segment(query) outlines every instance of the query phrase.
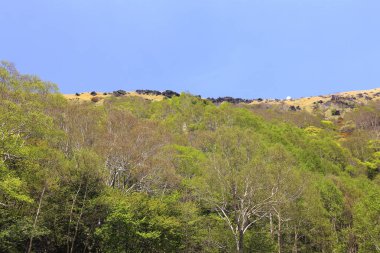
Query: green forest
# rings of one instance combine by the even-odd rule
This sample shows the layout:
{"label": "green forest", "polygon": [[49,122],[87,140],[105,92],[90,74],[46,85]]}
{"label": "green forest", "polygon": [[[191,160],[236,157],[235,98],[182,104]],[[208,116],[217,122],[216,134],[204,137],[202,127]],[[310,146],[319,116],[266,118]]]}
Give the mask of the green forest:
{"label": "green forest", "polygon": [[187,93],[160,101],[152,101],[137,97],[113,96],[100,104],[92,102],[70,102],[60,93],[56,85],[31,75],[20,74],[12,64],[3,61],[0,66],[0,252],[240,252],[325,252],[346,252],[353,253],[380,252],[380,103],[374,101],[362,106],[358,106],[338,119],[326,119],[321,112],[292,111],[242,104],[223,103],[216,105],[210,101]]}

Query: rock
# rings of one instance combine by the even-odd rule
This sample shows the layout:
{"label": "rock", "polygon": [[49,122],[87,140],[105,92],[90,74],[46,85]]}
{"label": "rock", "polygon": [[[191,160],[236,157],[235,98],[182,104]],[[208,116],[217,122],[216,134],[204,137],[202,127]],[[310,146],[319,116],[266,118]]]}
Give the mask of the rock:
{"label": "rock", "polygon": [[118,91],[113,91],[113,95],[117,97],[122,96],[124,96],[126,93],[126,91],[122,90],[116,90]]}
{"label": "rock", "polygon": [[163,94],[159,91],[155,90],[136,90],[136,93],[142,95],[154,95],[156,96],[161,95]]}
{"label": "rock", "polygon": [[340,100],[341,97],[337,95],[332,95],[331,97],[331,101],[336,101]]}
{"label": "rock", "polygon": [[216,98],[206,98],[216,104],[219,104],[223,102],[228,102],[233,104],[246,103],[248,104],[253,102],[253,100],[251,99],[233,98],[233,97],[226,96],[228,97],[219,97],[215,99]]}
{"label": "rock", "polygon": [[176,92],[169,90],[166,90],[160,94],[168,98],[171,98],[175,96],[180,96],[180,94]]}

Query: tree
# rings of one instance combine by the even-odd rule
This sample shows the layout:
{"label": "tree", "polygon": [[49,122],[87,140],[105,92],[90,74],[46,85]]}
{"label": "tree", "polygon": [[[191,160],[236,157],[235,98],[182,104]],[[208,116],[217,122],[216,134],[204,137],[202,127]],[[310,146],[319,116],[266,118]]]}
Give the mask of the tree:
{"label": "tree", "polygon": [[148,197],[145,193],[135,193],[129,194],[114,192],[111,198],[105,198],[105,204],[109,206],[111,211],[101,227],[97,229],[97,234],[101,240],[104,252],[175,252],[181,249],[181,226],[180,213],[177,212],[177,196],[174,195],[161,198]]}
{"label": "tree", "polygon": [[282,203],[280,192],[285,195],[291,194],[285,191],[286,187],[287,174],[292,170],[292,162],[290,157],[281,146],[276,146],[272,148],[265,147],[265,143],[260,137],[249,130],[241,130],[237,128],[227,128],[216,131],[216,136],[212,151],[208,154],[209,160],[205,174],[205,188],[203,193],[205,201],[210,205],[227,224],[234,237],[236,246],[236,252],[244,252],[244,235],[255,223],[269,216],[271,210]]}
{"label": "tree", "polygon": [[165,147],[168,143],[170,137],[158,124],[144,120],[140,120],[128,112],[117,110],[112,110],[108,112],[107,121],[95,145],[96,151],[105,158],[105,164],[109,174],[107,183],[110,187],[122,189],[124,191],[129,191],[133,190],[149,192],[160,191],[164,191],[170,188],[178,182],[170,161],[167,157]]}
{"label": "tree", "polygon": [[354,208],[354,228],[358,237],[359,242],[360,240],[359,252],[380,252],[380,197],[380,191],[379,187],[371,183],[366,183],[368,184],[364,184],[364,190],[363,195],[356,204]]}

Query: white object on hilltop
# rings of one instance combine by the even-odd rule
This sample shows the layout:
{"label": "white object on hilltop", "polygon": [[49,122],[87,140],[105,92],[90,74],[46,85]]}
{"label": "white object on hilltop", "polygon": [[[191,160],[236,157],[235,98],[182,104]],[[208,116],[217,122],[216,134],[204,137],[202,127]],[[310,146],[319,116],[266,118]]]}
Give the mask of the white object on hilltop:
{"label": "white object on hilltop", "polygon": [[292,99],[289,95],[288,97],[287,95],[286,100],[291,100]]}

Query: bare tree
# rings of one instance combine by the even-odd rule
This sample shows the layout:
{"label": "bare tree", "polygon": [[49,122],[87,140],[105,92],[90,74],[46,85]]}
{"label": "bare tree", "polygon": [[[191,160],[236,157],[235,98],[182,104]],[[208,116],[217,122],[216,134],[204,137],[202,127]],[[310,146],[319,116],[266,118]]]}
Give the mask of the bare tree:
{"label": "bare tree", "polygon": [[270,148],[264,148],[263,143],[258,136],[248,130],[230,129],[225,129],[217,131],[213,150],[209,155],[209,162],[205,174],[205,199],[217,213],[227,224],[234,237],[237,252],[244,252],[244,235],[255,223],[264,218],[267,218],[274,208],[279,208],[284,200],[283,196],[288,194],[286,191],[289,177],[287,175],[291,172],[293,164],[291,159],[280,145]]}
{"label": "bare tree", "polygon": [[[128,112],[115,110],[111,110],[105,127],[100,137],[100,141],[96,143],[96,148],[99,154],[105,157],[105,167],[109,173],[108,182],[107,184],[112,187],[121,189],[125,191],[135,190],[144,191],[151,191],[154,185],[167,184],[161,186],[165,187],[169,184],[175,184],[175,178],[166,181],[165,177],[169,176],[172,166],[166,158],[164,146],[168,144],[168,139],[167,135],[156,123],[142,120],[135,117]],[[171,176],[174,176],[174,170],[173,172]]]}

